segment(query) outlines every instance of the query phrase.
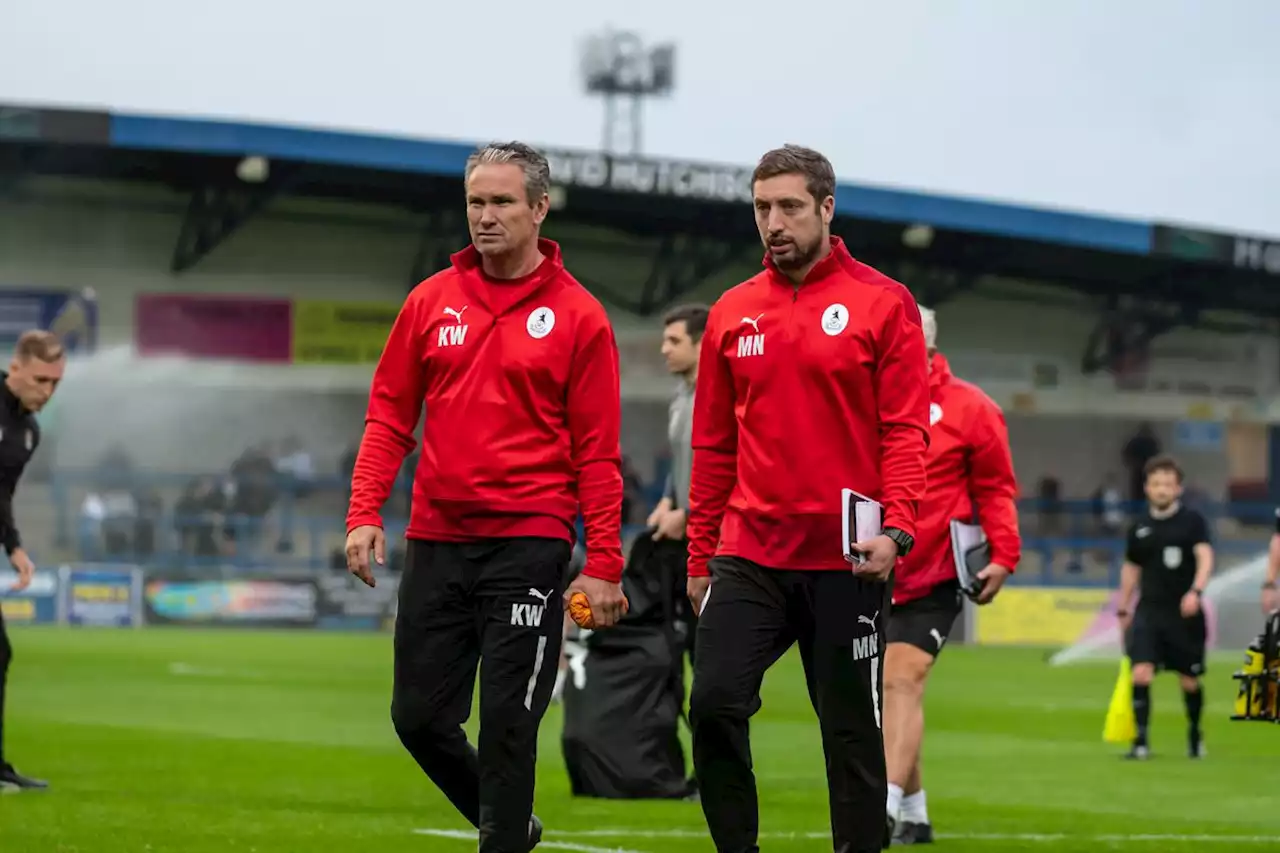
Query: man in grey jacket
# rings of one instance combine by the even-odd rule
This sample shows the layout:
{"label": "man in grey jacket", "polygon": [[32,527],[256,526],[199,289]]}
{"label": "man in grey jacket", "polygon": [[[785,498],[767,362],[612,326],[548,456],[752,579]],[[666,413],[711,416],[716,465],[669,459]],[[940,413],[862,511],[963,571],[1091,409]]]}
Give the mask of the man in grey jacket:
{"label": "man in grey jacket", "polygon": [[707,305],[689,304],[673,308],[663,318],[664,328],[661,352],[666,359],[668,370],[681,379],[670,405],[668,424],[668,433],[671,455],[671,466],[663,496],[647,520],[647,527],[654,529],[653,539],[684,540],[692,462],[691,440],[694,397],[701,339],[705,330],[709,309]]}

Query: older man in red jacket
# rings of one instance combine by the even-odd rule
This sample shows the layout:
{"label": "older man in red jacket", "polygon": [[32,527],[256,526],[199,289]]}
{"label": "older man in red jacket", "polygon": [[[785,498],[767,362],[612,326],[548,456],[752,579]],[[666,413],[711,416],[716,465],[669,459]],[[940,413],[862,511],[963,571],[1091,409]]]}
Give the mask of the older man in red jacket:
{"label": "older man in red jacket", "polygon": [[[552,694],[562,638],[561,597],[565,590],[577,515],[584,520],[586,565],[569,587],[586,594],[598,627],[613,625],[623,613],[621,540],[620,386],[617,347],[605,308],[566,271],[558,244],[539,237],[549,209],[550,168],[546,156],[527,145],[513,142],[488,145],[467,159],[464,190],[472,244],[451,257],[451,265],[413,288],[395,320],[373,378],[364,432],[353,474],[347,521],[347,569],[374,587],[374,566],[384,564],[386,543],[380,513],[405,458],[421,440],[394,635],[393,724],[405,748],[463,816],[478,829],[478,853],[524,853],[539,843],[542,823],[532,816],[538,731]],[[470,716],[479,678],[479,748],[469,744],[462,725]]]}
{"label": "older man in red jacket", "polygon": [[989,603],[1019,563],[1021,546],[1015,500],[1017,491],[1005,421],[999,407],[978,387],[953,377],[945,357],[937,351],[937,321],[934,311],[920,308],[930,368],[930,442],[926,458],[927,489],[918,514],[915,549],[900,560],[886,632],[884,735],[888,781],[887,812],[895,826],[894,844],[930,843],[933,836],[921,780],[920,759],[924,725],[923,698],[928,675],[961,609],[962,601],[950,540],[951,520],[973,521],[975,513],[990,545],[990,564],[978,574],[984,584],[975,600],[978,605]]}

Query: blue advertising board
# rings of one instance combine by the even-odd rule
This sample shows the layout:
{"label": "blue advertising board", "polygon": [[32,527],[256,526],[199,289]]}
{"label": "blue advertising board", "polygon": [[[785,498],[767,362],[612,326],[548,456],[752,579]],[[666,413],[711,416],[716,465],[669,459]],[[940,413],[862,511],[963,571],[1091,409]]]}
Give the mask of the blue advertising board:
{"label": "blue advertising board", "polygon": [[1220,452],[1223,448],[1225,437],[1225,425],[1219,422],[1209,421],[1184,420],[1176,423],[1174,433],[1175,444],[1179,450]]}
{"label": "blue advertising board", "polygon": [[58,593],[59,584],[57,575],[50,571],[37,571],[34,576],[32,582],[24,591],[15,591],[12,587],[12,580],[16,580],[16,575],[10,575],[0,581],[0,611],[8,625],[34,624],[49,624],[57,621]]}
{"label": "blue advertising board", "polygon": [[11,348],[23,332],[33,329],[50,330],[59,335],[70,354],[92,353],[96,348],[98,341],[98,307],[93,292],[87,288],[81,291],[42,289],[11,289],[7,286],[0,286],[0,347]]}
{"label": "blue advertising board", "polygon": [[108,627],[140,627],[142,623],[142,572],[136,568],[64,568],[60,570],[62,614],[66,622],[73,625]]}
{"label": "blue advertising board", "polygon": [[147,576],[143,593],[143,605],[146,624],[215,626],[220,625],[249,625],[261,627],[314,627],[317,613],[317,587],[313,577],[284,577],[271,574],[238,576],[234,578],[220,579],[182,573],[156,572]]}

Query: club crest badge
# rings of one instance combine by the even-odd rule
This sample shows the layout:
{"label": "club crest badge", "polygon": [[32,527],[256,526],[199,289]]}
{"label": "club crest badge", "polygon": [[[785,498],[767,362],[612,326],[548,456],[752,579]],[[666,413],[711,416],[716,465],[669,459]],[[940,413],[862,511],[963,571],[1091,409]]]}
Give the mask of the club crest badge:
{"label": "club crest badge", "polygon": [[838,335],[846,329],[849,321],[849,311],[843,304],[835,303],[825,309],[822,316],[822,329],[829,336]]}
{"label": "club crest badge", "polygon": [[526,328],[529,335],[535,339],[541,339],[547,336],[553,329],[555,325],[555,313],[548,307],[540,307],[531,312],[527,319]]}

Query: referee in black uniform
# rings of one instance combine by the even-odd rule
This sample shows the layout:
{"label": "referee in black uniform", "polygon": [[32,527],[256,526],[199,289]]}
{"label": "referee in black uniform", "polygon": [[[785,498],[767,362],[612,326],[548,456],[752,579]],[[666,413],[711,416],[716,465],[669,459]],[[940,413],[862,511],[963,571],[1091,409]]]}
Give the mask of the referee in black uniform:
{"label": "referee in black uniform", "polygon": [[[3,382],[0,386],[0,540],[18,577],[14,590],[23,590],[32,582],[35,566],[24,549],[14,521],[13,501],[17,483],[39,444],[40,432],[34,415],[47,404],[61,380],[65,369],[65,350],[55,334],[43,331],[29,331],[20,336],[7,373],[0,372]],[[0,792],[45,789],[47,782],[22,776],[6,759],[4,752],[4,713],[7,673],[12,657],[12,650],[0,611]]]}
{"label": "referee in black uniform", "polygon": [[[1200,720],[1204,701],[1201,682],[1205,669],[1206,625],[1201,598],[1212,571],[1214,558],[1207,522],[1200,513],[1180,505],[1184,475],[1178,463],[1169,456],[1156,456],[1146,463],[1143,476],[1148,509],[1129,529],[1121,578],[1118,612],[1132,666],[1133,706],[1138,734],[1126,758],[1138,760],[1149,758],[1148,729],[1151,708],[1150,685],[1158,668],[1179,673],[1188,721],[1188,754],[1192,759],[1205,756]],[[1135,610],[1130,607],[1135,591],[1140,594]]]}

